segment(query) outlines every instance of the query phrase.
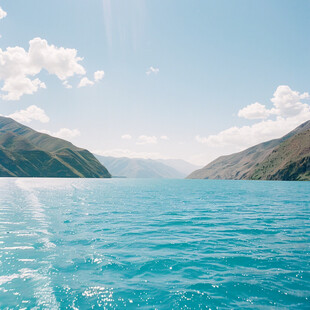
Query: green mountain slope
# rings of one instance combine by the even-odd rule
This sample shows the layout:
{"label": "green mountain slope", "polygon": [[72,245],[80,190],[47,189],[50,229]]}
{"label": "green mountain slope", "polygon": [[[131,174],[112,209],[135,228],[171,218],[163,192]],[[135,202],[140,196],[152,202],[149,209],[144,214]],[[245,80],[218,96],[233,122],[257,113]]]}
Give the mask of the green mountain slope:
{"label": "green mountain slope", "polygon": [[256,166],[250,171],[249,178],[257,180],[306,180],[310,181],[310,130],[298,134],[281,143],[278,147],[275,148],[267,158]]}
{"label": "green mountain slope", "polygon": [[184,178],[187,174],[177,169],[176,169],[168,164],[166,164],[160,160],[145,159],[133,158],[125,158],[127,157],[120,158],[104,156],[96,155],[96,156],[101,163],[106,166],[112,175],[115,176],[131,178]]}
{"label": "green mountain slope", "polygon": [[89,151],[75,146],[70,142],[40,133],[9,118],[4,117],[0,117],[0,177],[70,177],[107,178],[112,177],[107,170]]}
{"label": "green mountain slope", "polygon": [[257,145],[240,152],[230,155],[220,157],[215,160],[201,169],[197,170],[190,174],[187,178],[194,179],[251,179],[251,175],[253,175],[253,170],[256,166],[264,161],[272,152],[275,148],[285,141],[298,134],[310,129],[310,121],[307,121],[280,139],[271,140]]}

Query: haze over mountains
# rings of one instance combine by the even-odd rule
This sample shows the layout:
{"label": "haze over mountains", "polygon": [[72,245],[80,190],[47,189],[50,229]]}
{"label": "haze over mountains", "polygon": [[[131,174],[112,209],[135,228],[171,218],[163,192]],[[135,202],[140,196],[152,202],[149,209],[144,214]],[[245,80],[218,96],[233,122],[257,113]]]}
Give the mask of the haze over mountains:
{"label": "haze over mountains", "polygon": [[133,158],[119,158],[95,155],[86,150],[78,147],[67,141],[38,132],[9,118],[0,116],[0,177],[67,177],[110,178],[111,176],[133,178],[184,178],[187,174],[189,179],[230,179],[239,180],[243,179],[252,180],[310,180],[310,120],[304,123],[283,137],[262,143],[235,154],[220,157],[201,169],[195,170],[197,167],[185,161],[172,159],[166,160],[161,159],[157,160]]}
{"label": "haze over mountains", "polygon": [[187,178],[192,179],[233,179],[237,180],[244,179],[267,180],[310,180],[310,121],[307,121],[280,139],[271,140],[251,147],[241,152],[230,155],[220,157],[204,167],[191,173]]}
{"label": "haze over mountains", "polygon": [[0,177],[75,177],[98,178],[107,178],[112,177],[108,171],[89,151],[75,146],[70,142],[41,133],[40,133],[9,118],[4,117],[0,117]]}
{"label": "haze over mountains", "polygon": [[0,116],[0,177],[73,177],[104,178],[114,176],[132,178],[183,178],[198,167],[182,160],[159,160],[105,157],[97,155],[95,156],[86,150],[75,146],[69,142],[34,130],[17,122],[10,118]]}
{"label": "haze over mountains", "polygon": [[95,155],[102,164],[107,167],[107,168],[113,176],[123,177],[130,178],[184,178],[192,171],[198,168],[198,167],[187,162],[183,160],[173,159],[164,160],[164,159],[155,160],[151,159],[134,158],[120,157],[122,158]]}

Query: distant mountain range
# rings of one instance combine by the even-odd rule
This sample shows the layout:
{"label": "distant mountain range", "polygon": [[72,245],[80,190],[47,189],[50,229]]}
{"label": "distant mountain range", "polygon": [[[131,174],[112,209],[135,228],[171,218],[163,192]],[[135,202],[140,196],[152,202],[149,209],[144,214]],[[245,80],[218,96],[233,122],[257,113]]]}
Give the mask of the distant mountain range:
{"label": "distant mountain range", "polygon": [[201,169],[183,160],[173,159],[166,160],[162,159],[157,160],[133,158],[120,158],[94,155],[85,149],[80,148],[67,141],[38,132],[9,118],[0,116],[0,177],[58,177],[103,178],[117,177],[138,178],[184,178],[187,174],[189,179],[232,179],[239,180],[243,179],[250,180],[310,180],[310,120],[304,123],[283,137],[262,143],[235,154],[220,157]]}
{"label": "distant mountain range", "polygon": [[288,134],[281,138],[262,143],[235,154],[220,157],[204,167],[191,173],[187,178],[192,179],[233,179],[238,180],[242,179],[263,180],[310,180],[310,121],[307,121]]}
{"label": "distant mountain range", "polygon": [[4,117],[0,117],[0,177],[64,177],[107,178],[112,177],[108,171],[89,151],[75,146],[70,142],[41,133],[40,133],[9,118]]}
{"label": "distant mountain range", "polygon": [[121,158],[95,155],[100,162],[108,169],[113,176],[123,177],[130,178],[184,178],[192,171],[198,167],[187,162],[183,160],[175,159],[170,159],[166,160],[162,159],[156,160],[149,159],[131,158],[123,157]]}

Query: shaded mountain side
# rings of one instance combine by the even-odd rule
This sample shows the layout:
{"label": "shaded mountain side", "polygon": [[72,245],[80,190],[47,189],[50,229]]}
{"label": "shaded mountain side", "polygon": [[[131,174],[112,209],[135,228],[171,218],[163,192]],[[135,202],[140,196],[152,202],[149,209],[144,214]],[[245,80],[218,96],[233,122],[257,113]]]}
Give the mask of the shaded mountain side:
{"label": "shaded mountain side", "polygon": [[105,165],[113,176],[132,178],[183,178],[187,175],[159,161],[150,159],[127,158],[125,157],[120,158],[105,156],[95,155],[101,163]]}
{"label": "shaded mountain side", "polygon": [[0,117],[0,176],[3,177],[9,176],[14,177],[76,177],[99,178],[107,178],[112,177],[108,171],[89,151],[75,146],[70,142],[40,133],[9,118]]}
{"label": "shaded mountain side", "polygon": [[40,133],[32,129],[17,122],[10,118],[0,116],[0,134],[11,132],[17,136],[22,137],[38,148],[43,150],[47,152],[54,152],[60,150],[58,149],[67,148],[73,150],[83,150],[77,147],[70,142],[59,138],[53,137],[47,134]]}
{"label": "shaded mountain side", "polygon": [[280,139],[276,139],[259,144],[240,152],[225,156],[222,156],[213,161],[201,169],[197,170],[190,174],[187,178],[192,179],[250,179],[253,172],[252,169],[257,165],[262,162],[270,155],[274,148],[295,135],[310,129],[310,121],[307,121]]}
{"label": "shaded mountain side", "polygon": [[256,180],[310,180],[310,129],[293,136],[276,147],[267,158],[252,169],[249,174],[249,178]]}
{"label": "shaded mountain side", "polygon": [[76,170],[69,166],[58,158],[46,152],[40,150],[24,151],[11,152],[4,149],[0,148],[0,176],[25,177],[83,177],[83,175]]}
{"label": "shaded mountain side", "polygon": [[244,151],[230,155],[225,156],[221,156],[206,166],[202,168],[191,173],[187,178],[194,179],[239,179],[246,178],[247,173],[251,170],[254,165],[260,162],[266,158],[270,153],[274,147],[278,145],[278,140],[273,140],[250,148]]}

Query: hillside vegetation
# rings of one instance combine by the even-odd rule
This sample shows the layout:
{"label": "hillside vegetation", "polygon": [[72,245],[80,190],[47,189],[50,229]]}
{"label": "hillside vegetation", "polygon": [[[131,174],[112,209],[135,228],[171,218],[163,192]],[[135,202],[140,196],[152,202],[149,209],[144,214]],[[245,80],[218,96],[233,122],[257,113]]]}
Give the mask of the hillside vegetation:
{"label": "hillside vegetation", "polygon": [[0,117],[0,177],[68,177],[107,178],[112,177],[108,171],[89,151],[75,146],[70,142],[50,136],[46,134],[40,133],[9,118],[4,117]]}
{"label": "hillside vegetation", "polygon": [[237,180],[244,179],[263,179],[286,180],[309,180],[309,159],[307,159],[309,154],[309,145],[308,131],[310,128],[310,121],[307,121],[280,139],[276,139],[259,144],[237,153],[220,157],[204,167],[193,172],[186,178],[195,179],[233,179]]}
{"label": "hillside vegetation", "polygon": [[310,180],[310,130],[298,134],[290,138],[275,148],[267,158],[251,170],[249,178],[257,180]]}

